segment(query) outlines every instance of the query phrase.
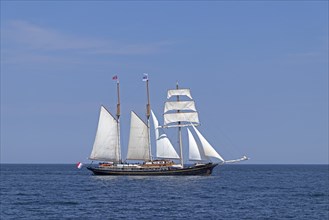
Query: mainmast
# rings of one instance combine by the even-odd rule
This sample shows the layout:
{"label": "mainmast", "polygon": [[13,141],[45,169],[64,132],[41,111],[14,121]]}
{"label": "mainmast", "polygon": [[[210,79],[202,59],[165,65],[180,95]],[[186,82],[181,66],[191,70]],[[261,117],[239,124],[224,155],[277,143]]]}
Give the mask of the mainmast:
{"label": "mainmast", "polygon": [[148,133],[148,137],[149,153],[149,159],[152,160],[151,148],[150,131],[150,113],[151,115],[150,102],[149,87],[149,83],[148,74],[144,73],[143,80],[144,81],[146,82],[147,96],[146,114],[147,119]]}
{"label": "mainmast", "polygon": [[120,136],[120,85],[119,81],[118,76],[114,76],[113,79],[116,79],[117,85],[117,110],[116,114],[117,118],[117,126],[118,138],[118,142],[119,158],[119,162],[122,163],[121,151]]}

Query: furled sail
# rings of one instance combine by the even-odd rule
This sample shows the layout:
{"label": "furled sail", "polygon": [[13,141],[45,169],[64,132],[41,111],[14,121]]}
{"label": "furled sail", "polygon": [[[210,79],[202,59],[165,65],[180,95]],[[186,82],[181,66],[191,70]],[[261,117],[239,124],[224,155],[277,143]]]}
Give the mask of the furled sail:
{"label": "furled sail", "polygon": [[190,91],[190,89],[171,89],[173,90],[168,90],[167,95],[167,99],[168,99],[173,96],[181,96],[183,95],[189,97],[191,99],[192,99]]}
{"label": "furled sail", "polygon": [[155,130],[156,146],[156,154],[158,158],[174,159],[178,159],[180,158],[170,141],[166,134],[164,132],[163,134],[159,136],[159,129],[162,127],[159,127],[159,124],[157,119],[152,110],[151,112]]}
{"label": "furled sail", "polygon": [[201,143],[202,147],[204,151],[205,156],[209,157],[213,157],[218,159],[224,162],[226,161],[216,152],[216,151],[210,144],[202,135],[197,129],[196,127],[192,125],[192,126],[196,133]]}
{"label": "furled sail", "polygon": [[118,162],[119,160],[119,153],[118,130],[118,126],[117,128],[118,123],[116,119],[104,108],[106,107],[101,106],[99,119],[98,126],[94,143],[92,151],[90,157],[91,160],[109,161]]}
{"label": "furled sail", "polygon": [[198,113],[196,112],[180,112],[178,113],[172,113],[164,114],[164,125],[171,124],[169,123],[182,122],[195,123],[199,123]]}
{"label": "furled sail", "polygon": [[196,109],[194,101],[169,101],[165,103],[165,107],[164,111],[165,113],[172,110],[184,110],[196,111]]}
{"label": "furled sail", "polygon": [[129,160],[148,160],[150,159],[149,146],[148,127],[142,119],[140,119],[132,110],[131,115],[130,133],[129,140],[127,158]]}

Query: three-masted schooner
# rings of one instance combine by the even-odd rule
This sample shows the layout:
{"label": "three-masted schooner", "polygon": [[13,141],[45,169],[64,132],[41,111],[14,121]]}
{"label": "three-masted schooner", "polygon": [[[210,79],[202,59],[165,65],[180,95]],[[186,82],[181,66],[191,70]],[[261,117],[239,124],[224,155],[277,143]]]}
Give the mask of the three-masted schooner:
{"label": "three-masted schooner", "polygon": [[[218,153],[204,137],[196,127],[199,123],[198,113],[189,89],[180,89],[177,84],[175,89],[168,90],[164,110],[164,123],[161,127],[156,117],[150,107],[149,88],[149,79],[145,74],[142,81],[146,81],[147,93],[147,105],[146,110],[147,122],[145,122],[132,110],[131,114],[130,131],[127,156],[125,161],[122,160],[120,141],[120,103],[119,82],[116,75],[113,79],[117,79],[117,88],[118,100],[116,118],[103,106],[101,106],[97,131],[92,151],[89,160],[103,161],[96,166],[89,165],[87,169],[91,170],[95,175],[210,175],[214,167],[220,164],[236,162],[249,159],[245,156],[236,160],[225,161],[222,156]],[[186,127],[189,143],[189,160],[196,162],[192,165],[184,165],[183,155],[182,132]],[[179,155],[164,131],[164,128],[174,128],[178,129],[179,145],[180,153]],[[151,114],[154,126],[156,147],[156,157],[152,157],[150,134],[150,118]],[[142,163],[127,163],[126,160],[143,161]],[[210,160],[213,158],[220,162],[214,163]],[[175,163],[174,160],[179,160],[181,163]],[[191,131],[188,127],[192,128]]]}

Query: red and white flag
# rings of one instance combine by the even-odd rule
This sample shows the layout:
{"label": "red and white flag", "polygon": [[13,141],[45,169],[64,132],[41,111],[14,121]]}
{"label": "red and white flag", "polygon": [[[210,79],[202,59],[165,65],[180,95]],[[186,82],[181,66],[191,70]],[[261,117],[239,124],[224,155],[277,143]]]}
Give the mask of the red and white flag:
{"label": "red and white flag", "polygon": [[77,163],[77,168],[80,169],[82,168],[83,164],[80,162]]}

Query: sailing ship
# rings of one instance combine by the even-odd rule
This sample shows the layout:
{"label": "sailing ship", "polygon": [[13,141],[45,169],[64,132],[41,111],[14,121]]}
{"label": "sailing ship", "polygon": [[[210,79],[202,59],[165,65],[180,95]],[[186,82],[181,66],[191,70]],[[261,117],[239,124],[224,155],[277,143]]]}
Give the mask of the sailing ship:
{"label": "sailing ship", "polygon": [[[167,90],[167,100],[164,107],[164,123],[161,127],[156,117],[150,107],[149,86],[149,79],[145,74],[142,81],[146,81],[147,94],[146,117],[146,122],[139,117],[135,112],[131,111],[130,132],[126,160],[122,160],[120,140],[120,96],[119,81],[116,75],[113,79],[117,79],[117,93],[118,97],[116,117],[111,114],[104,106],[101,106],[97,131],[92,151],[89,159],[93,161],[102,161],[96,166],[91,165],[86,168],[90,170],[96,175],[210,175],[215,167],[220,164],[231,163],[249,159],[245,156],[235,160],[225,160],[212,146],[200,132],[197,128],[199,124],[199,119],[194,100],[191,95],[190,89],[185,89],[179,88],[177,82],[176,89]],[[189,161],[193,161],[194,165],[185,165],[183,158],[182,130],[187,130],[189,150]],[[178,129],[178,139],[180,154],[178,154],[164,130],[166,129]],[[154,126],[156,149],[156,157],[152,156],[150,132],[150,116],[152,116]],[[143,161],[140,163],[129,163],[126,161]],[[215,159],[218,162],[211,162]],[[173,162],[178,160],[179,163]]]}

